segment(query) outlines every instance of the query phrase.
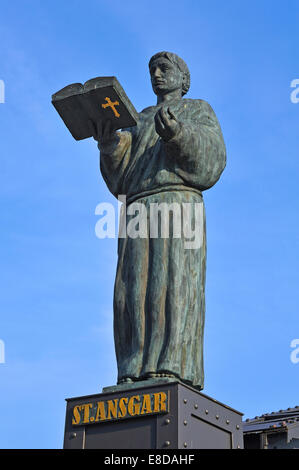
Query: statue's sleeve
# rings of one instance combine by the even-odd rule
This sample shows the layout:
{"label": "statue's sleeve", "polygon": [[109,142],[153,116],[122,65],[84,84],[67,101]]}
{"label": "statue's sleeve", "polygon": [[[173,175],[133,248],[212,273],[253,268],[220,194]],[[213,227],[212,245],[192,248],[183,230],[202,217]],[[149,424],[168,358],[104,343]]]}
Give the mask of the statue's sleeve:
{"label": "statue's sleeve", "polygon": [[166,154],[174,167],[174,171],[188,184],[202,190],[208,189],[217,182],[226,165],[226,150],[220,126],[215,114],[213,110],[209,104],[202,100],[192,100],[192,106],[189,110],[188,117],[185,121],[181,122],[181,127],[177,135],[164,144]]}
{"label": "statue's sleeve", "polygon": [[111,145],[110,148],[105,148],[106,151],[100,150],[100,169],[103,177],[111,193],[116,197],[121,193],[121,187],[125,171],[129,161],[131,152],[132,134],[126,130],[122,132],[117,132],[119,139],[117,143]]}

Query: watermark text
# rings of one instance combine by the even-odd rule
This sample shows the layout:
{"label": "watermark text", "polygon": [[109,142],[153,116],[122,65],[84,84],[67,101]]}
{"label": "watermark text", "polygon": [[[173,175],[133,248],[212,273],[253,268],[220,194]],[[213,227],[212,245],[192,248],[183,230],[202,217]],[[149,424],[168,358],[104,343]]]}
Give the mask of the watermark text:
{"label": "watermark text", "polygon": [[6,363],[5,362],[5,345],[4,341],[0,339],[0,364]]}
{"label": "watermark text", "polygon": [[0,79],[0,103],[5,103],[5,85],[4,81]]}
{"label": "watermark text", "polygon": [[290,359],[293,364],[295,364],[299,363],[299,339],[293,339],[291,342],[290,346],[293,350],[290,355]]}
{"label": "watermark text", "polygon": [[295,104],[299,103],[299,79],[293,79],[290,85],[292,89],[293,88],[295,89],[291,92],[290,97],[291,102]]}
{"label": "watermark text", "polygon": [[159,203],[155,202],[147,204],[140,202],[133,202],[126,206],[126,196],[121,194],[118,198],[118,206],[117,223],[114,206],[110,203],[104,202],[98,204],[95,210],[95,214],[101,216],[97,222],[95,228],[96,235],[99,239],[110,238],[115,238],[117,233],[119,238],[160,238],[164,239],[173,238],[184,238],[184,249],[198,249],[202,247],[203,243],[204,217],[204,208],[202,202],[175,202],[169,203],[163,202]]}

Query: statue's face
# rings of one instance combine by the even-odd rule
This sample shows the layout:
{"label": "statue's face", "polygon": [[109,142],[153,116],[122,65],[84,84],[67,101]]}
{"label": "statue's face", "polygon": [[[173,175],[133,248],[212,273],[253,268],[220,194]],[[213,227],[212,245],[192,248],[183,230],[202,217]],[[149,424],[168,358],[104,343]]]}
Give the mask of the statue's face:
{"label": "statue's face", "polygon": [[166,58],[160,57],[151,63],[150,70],[151,81],[153,90],[156,95],[163,95],[170,92],[178,89],[182,90],[183,80],[183,74],[176,65],[171,62]]}

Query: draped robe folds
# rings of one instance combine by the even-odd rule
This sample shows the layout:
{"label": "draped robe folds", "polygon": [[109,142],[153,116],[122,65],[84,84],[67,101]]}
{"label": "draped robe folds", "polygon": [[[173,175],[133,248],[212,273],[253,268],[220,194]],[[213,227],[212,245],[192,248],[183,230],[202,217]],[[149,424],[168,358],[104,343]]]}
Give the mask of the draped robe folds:
{"label": "draped robe folds", "polygon": [[[201,246],[191,249],[186,249],[184,237],[174,238],[170,230],[169,238],[158,237],[132,238],[128,236],[118,240],[118,261],[114,292],[114,335],[118,372],[118,381],[128,378],[135,380],[146,378],[154,374],[170,374],[202,390],[204,383],[203,350],[203,340],[205,309],[205,281],[206,259],[205,213],[202,209],[200,222],[203,235]],[[226,151],[219,123],[210,105],[202,100],[183,99],[171,103],[171,110],[181,124],[179,131],[170,141],[164,142],[155,130],[154,117],[160,106],[152,106],[139,113],[139,122],[136,126],[119,133],[119,142],[105,153],[101,152],[100,165],[103,177],[109,189],[115,196],[126,195],[128,209],[132,202],[143,203],[148,210],[151,203],[191,203],[194,209],[196,203],[203,203],[202,191],[212,187],[220,177],[226,163]],[[133,215],[126,215],[127,225]],[[192,217],[193,224],[195,212],[193,208]]]}

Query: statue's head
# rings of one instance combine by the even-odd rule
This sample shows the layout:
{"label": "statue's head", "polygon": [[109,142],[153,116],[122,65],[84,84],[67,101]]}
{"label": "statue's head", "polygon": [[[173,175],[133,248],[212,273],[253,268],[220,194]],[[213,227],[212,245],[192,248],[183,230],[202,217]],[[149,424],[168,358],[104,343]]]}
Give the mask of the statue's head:
{"label": "statue's head", "polygon": [[157,95],[161,95],[180,88],[183,97],[188,92],[190,85],[190,72],[185,62],[176,54],[169,52],[163,51],[152,56],[149,62],[149,68],[151,77],[151,81],[154,93]]}

